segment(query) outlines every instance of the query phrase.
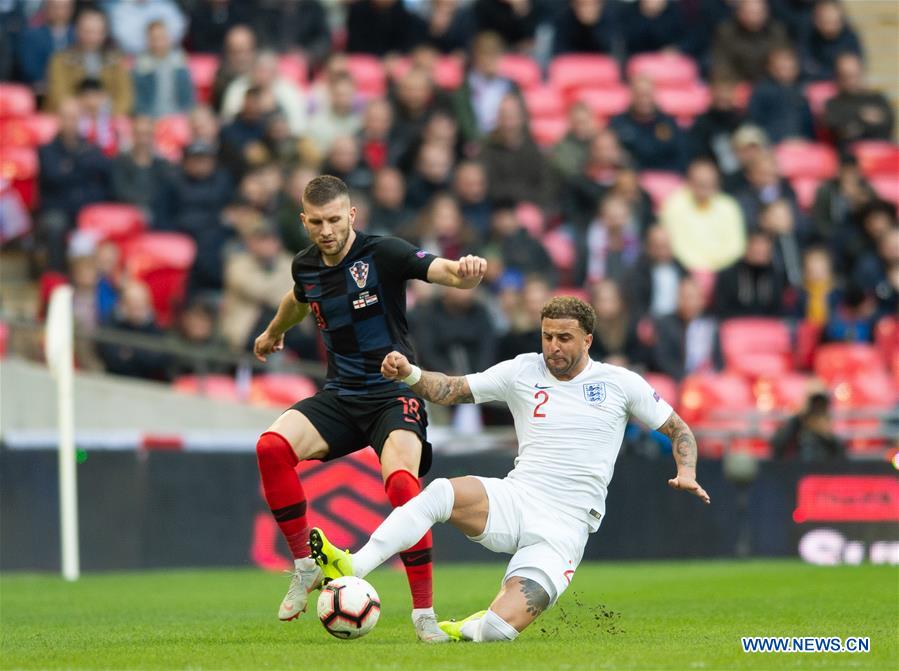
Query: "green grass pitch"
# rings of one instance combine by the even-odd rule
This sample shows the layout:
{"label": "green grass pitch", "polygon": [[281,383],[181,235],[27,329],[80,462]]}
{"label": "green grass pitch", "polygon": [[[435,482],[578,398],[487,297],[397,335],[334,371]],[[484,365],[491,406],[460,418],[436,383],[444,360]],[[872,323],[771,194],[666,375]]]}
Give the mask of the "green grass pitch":
{"label": "green grass pitch", "polygon": [[[368,577],[382,595],[382,619],[370,636],[351,642],[329,637],[312,614],[290,623],[278,623],[275,611],[287,585],[286,577],[249,570],[206,570],[89,575],[73,585],[51,576],[8,574],[0,575],[0,667],[7,669],[270,669],[330,671],[385,669],[424,671],[432,669],[540,669],[689,669],[899,668],[899,568],[882,566],[816,568],[792,561],[717,562],[651,562],[583,564],[562,601],[512,644],[426,646],[415,641],[409,617],[410,602],[404,574],[387,568]],[[487,606],[498,586],[503,566],[495,565],[438,565],[435,577],[436,604],[441,617],[460,617]],[[870,636],[871,653],[743,654],[739,637],[749,635]]]}

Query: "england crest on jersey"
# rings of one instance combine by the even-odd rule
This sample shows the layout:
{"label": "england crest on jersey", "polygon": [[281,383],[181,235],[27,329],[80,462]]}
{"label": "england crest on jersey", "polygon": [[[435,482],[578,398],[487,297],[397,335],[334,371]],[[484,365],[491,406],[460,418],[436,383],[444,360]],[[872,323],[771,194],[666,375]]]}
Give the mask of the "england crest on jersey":
{"label": "england crest on jersey", "polygon": [[586,401],[591,404],[601,404],[606,398],[606,388],[604,382],[600,382],[596,383],[587,383],[583,384],[583,390]]}
{"label": "england crest on jersey", "polygon": [[360,289],[365,287],[367,281],[369,268],[369,264],[362,261],[357,261],[350,266],[349,270],[355,282]]}

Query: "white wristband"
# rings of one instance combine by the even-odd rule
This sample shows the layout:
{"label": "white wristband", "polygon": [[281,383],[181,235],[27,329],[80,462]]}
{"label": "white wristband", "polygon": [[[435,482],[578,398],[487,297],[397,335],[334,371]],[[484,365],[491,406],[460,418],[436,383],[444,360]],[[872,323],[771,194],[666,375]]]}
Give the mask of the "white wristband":
{"label": "white wristband", "polygon": [[422,376],[422,372],[421,368],[415,365],[411,365],[412,370],[411,373],[400,381],[411,387],[419,382]]}

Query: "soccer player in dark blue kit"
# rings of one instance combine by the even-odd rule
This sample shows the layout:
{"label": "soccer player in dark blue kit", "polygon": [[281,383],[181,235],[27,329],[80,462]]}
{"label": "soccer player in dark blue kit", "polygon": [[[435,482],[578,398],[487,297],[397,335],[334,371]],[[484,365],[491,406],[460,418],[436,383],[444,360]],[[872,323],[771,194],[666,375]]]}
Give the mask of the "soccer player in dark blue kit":
{"label": "soccer player in dark blue kit", "polygon": [[[386,354],[395,350],[413,358],[405,312],[405,282],[414,279],[470,290],[479,284],[487,268],[485,259],[468,255],[456,261],[438,258],[398,238],[354,231],[355,208],[351,205],[346,185],[336,177],[325,175],[313,179],[304,190],[301,219],[313,244],[295,256],[292,268],[294,288],[284,296],[275,317],[255,342],[254,353],[261,360],[283,348],[285,332],[312,313],[322,334],[329,360],[325,389],[287,409],[258,439],[257,456],[265,498],[294,556],[295,567],[287,593],[279,609],[280,620],[292,620],[306,610],[308,594],[321,584],[321,571],[310,556],[306,497],[294,468],[300,460],[332,460],[371,445],[379,455],[387,496],[394,508],[405,503],[421,491],[418,477],[429,471],[432,449],[426,438],[427,419],[424,401],[404,383],[384,378],[379,370]],[[413,601],[412,617],[418,639],[430,643],[448,642],[446,634],[439,629],[432,605],[431,532],[401,556],[406,569]]]}

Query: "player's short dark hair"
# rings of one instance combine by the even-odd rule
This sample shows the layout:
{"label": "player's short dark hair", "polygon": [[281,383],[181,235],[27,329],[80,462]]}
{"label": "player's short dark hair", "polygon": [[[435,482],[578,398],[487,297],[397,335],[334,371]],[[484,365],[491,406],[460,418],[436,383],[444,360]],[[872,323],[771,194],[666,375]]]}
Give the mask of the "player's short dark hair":
{"label": "player's short dark hair", "polygon": [[545,304],[541,312],[541,319],[576,319],[580,327],[588,334],[593,334],[595,327],[596,315],[591,305],[573,296],[558,296],[553,298]]}
{"label": "player's short dark hair", "polygon": [[306,203],[316,206],[321,206],[326,204],[341,196],[348,196],[348,188],[345,182],[335,176],[329,175],[321,175],[311,180],[305,188],[302,199]]}

